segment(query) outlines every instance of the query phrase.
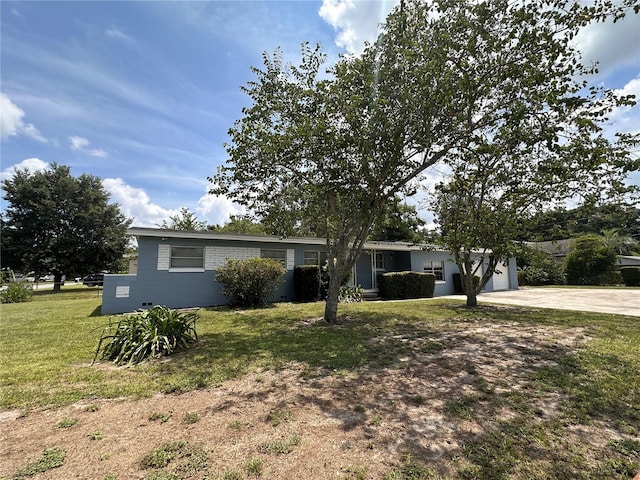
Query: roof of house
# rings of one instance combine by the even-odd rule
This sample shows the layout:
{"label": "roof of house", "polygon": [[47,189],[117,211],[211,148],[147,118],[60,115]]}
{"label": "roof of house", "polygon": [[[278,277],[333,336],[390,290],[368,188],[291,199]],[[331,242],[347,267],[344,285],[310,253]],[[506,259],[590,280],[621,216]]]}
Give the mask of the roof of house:
{"label": "roof of house", "polygon": [[[312,245],[326,245],[326,239],[315,237],[287,237],[268,235],[254,235],[209,231],[194,231],[139,227],[132,227],[127,230],[128,235],[139,237],[173,238],[186,239],[213,240],[236,241],[267,243],[282,243]],[[444,251],[442,247],[438,247],[434,245],[420,244],[405,242],[385,242],[367,241],[364,246],[365,249],[402,251],[417,251],[421,250]]]}
{"label": "roof of house", "polygon": [[531,247],[542,251],[549,254],[557,256],[566,256],[568,252],[571,239],[562,239],[558,240],[535,242],[525,242],[525,244]]}

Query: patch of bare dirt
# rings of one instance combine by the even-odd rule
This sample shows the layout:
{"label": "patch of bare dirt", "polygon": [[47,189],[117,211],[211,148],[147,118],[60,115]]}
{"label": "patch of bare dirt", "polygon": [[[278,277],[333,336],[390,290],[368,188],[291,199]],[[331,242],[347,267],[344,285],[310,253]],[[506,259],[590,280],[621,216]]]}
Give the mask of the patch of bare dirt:
{"label": "patch of bare dirt", "polygon": [[[472,418],[447,414],[447,405],[488,385],[496,389],[510,390],[522,388],[525,375],[546,362],[553,362],[553,351],[574,347],[587,339],[583,331],[543,327],[481,323],[464,325],[460,330],[430,337],[400,336],[389,343],[390,355],[394,355],[394,342],[411,345],[411,349],[399,349],[393,364],[385,369],[370,368],[347,374],[324,370],[311,373],[301,365],[291,365],[280,371],[255,372],[217,387],[175,395],[159,395],[143,400],[106,400],[84,401],[66,407],[33,411],[23,416],[14,411],[0,414],[0,477],[10,478],[20,469],[40,457],[45,448],[58,447],[68,451],[63,466],[31,477],[35,479],[144,479],[154,470],[142,469],[141,462],[145,455],[169,442],[186,440],[206,453],[206,463],[199,471],[181,474],[180,478],[217,478],[226,470],[235,470],[251,478],[246,472],[246,462],[252,459],[262,459],[262,479],[325,479],[348,478],[359,468],[366,472],[366,478],[379,479],[408,453],[445,475],[453,473],[451,459],[459,453],[465,438],[482,432],[482,424]],[[561,398],[557,395],[537,398],[543,418],[554,416]],[[265,448],[268,442],[295,438],[299,440],[288,453],[274,453]],[[76,423],[65,428],[60,425],[67,419],[76,419]],[[514,412],[506,410],[499,414],[506,418]],[[321,328],[309,323],[306,328]],[[389,339],[371,339],[383,343]]]}

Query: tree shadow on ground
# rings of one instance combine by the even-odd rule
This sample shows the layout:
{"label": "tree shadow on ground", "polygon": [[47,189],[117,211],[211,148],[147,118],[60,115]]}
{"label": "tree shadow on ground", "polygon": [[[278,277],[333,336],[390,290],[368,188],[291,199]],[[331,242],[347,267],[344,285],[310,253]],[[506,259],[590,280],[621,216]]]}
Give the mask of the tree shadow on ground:
{"label": "tree shadow on ground", "polygon": [[[399,317],[370,310],[343,314],[338,325],[327,325],[320,317],[292,322],[256,322],[252,316],[240,314],[230,330],[202,335],[200,346],[158,367],[167,373],[184,372],[188,386],[212,385],[257,367],[281,373],[283,380],[236,396],[237,401],[275,402],[275,408],[315,408],[353,434],[364,444],[397,451],[438,467],[443,475],[451,474],[451,458],[464,458],[459,470],[470,478],[507,478],[515,468],[548,469],[552,464],[561,479],[568,472],[590,471],[585,459],[594,452],[583,453],[567,444],[557,426],[568,421],[598,421],[608,426],[635,421],[633,406],[627,397],[612,402],[605,385],[589,379],[589,374],[576,355],[576,329],[540,324],[522,308],[485,306],[477,310],[455,305],[440,307],[449,310],[449,321],[427,322],[410,311]],[[621,367],[622,359],[602,359],[603,363]],[[596,455],[612,455],[605,449],[595,450]]]}

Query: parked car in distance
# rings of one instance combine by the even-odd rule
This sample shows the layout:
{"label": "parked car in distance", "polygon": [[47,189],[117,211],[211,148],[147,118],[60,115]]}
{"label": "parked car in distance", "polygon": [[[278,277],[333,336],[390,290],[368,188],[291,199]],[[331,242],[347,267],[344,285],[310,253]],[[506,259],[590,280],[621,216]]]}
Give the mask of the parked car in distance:
{"label": "parked car in distance", "polygon": [[99,286],[103,286],[104,278],[104,274],[102,273],[98,273],[96,274],[90,274],[84,277],[83,280],[83,284],[89,287]]}

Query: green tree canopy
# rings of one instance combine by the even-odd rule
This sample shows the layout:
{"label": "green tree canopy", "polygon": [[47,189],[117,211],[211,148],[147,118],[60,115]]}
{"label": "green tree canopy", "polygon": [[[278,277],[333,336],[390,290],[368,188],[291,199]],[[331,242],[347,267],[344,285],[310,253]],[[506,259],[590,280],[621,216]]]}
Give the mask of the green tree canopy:
{"label": "green tree canopy", "polygon": [[640,208],[636,205],[621,202],[615,203],[608,202],[601,205],[586,204],[572,209],[556,208],[540,212],[523,221],[517,236],[517,240],[530,241],[542,241],[559,240],[573,238],[587,234],[596,234],[616,228],[616,233],[620,236],[633,238],[636,242],[640,242]]}
{"label": "green tree canopy", "polygon": [[178,214],[169,217],[169,221],[165,220],[163,222],[159,227],[163,229],[167,229],[189,231],[202,231],[207,229],[207,225],[205,221],[198,220],[197,216],[186,207],[182,207]]}
{"label": "green tree canopy", "polygon": [[[458,121],[467,140],[447,153],[444,161],[450,173],[449,180],[438,187],[433,207],[442,229],[443,242],[453,255],[463,278],[468,306],[477,305],[476,296],[484,287],[500,263],[517,252],[512,242],[519,232],[520,221],[540,209],[571,198],[591,201],[621,197],[635,190],[624,182],[628,172],[638,167],[639,161],[630,154],[630,148],[637,143],[639,137],[622,134],[612,141],[607,138],[603,129],[604,119],[614,108],[635,103],[632,97],[620,97],[576,79],[589,77],[596,70],[591,66],[583,66],[571,40],[587,24],[610,17],[621,18],[625,12],[625,5],[618,9],[604,1],[587,7],[573,2],[520,2],[495,1],[462,3],[453,8],[461,13],[451,22],[449,41],[463,114]],[[480,273],[481,279],[474,289],[473,275]]]}
{"label": "green tree canopy", "polygon": [[131,221],[122,215],[117,205],[108,203],[109,196],[103,187],[100,179],[94,176],[83,174],[76,178],[71,175],[69,167],[53,164],[49,169],[35,172],[19,169],[13,177],[2,181],[2,188],[8,205],[3,217],[3,262],[5,254],[4,249],[8,250],[17,267],[40,274],[53,273],[55,277],[55,285],[58,290],[63,275],[80,275],[95,271],[116,270],[128,243],[126,231]]}
{"label": "green tree canopy", "polygon": [[222,226],[216,225],[209,226],[207,230],[232,233],[256,235],[268,234],[270,233],[266,228],[264,224],[255,220],[251,215],[231,215],[229,221]]}
{"label": "green tree canopy", "polygon": [[[519,157],[528,160],[545,158],[549,161],[531,164],[548,186],[570,174],[574,182],[558,185],[558,195],[592,181],[593,173],[609,174],[602,161],[606,157],[615,168],[629,168],[624,155],[599,135],[596,119],[614,105],[633,103],[630,98],[618,99],[610,92],[593,91],[582,96],[583,86],[573,79],[585,72],[570,41],[580,28],[593,20],[621,13],[604,0],[586,8],[570,1],[512,1],[405,0],[390,13],[377,40],[358,57],[342,57],[328,75],[321,69],[326,58],[319,48],[303,47],[301,65],[286,64],[280,51],[264,56],[264,69],[253,68],[256,79],[242,89],[252,101],[231,129],[227,163],[211,179],[213,194],[224,194],[288,235],[300,219],[313,219],[322,223],[327,242],[329,285],[324,320],[335,322],[339,287],[361,252],[364,243],[386,204],[397,194],[411,195],[416,191],[427,168],[446,161],[454,171],[471,153],[487,152],[498,162]],[[495,176],[503,182],[520,183],[519,174],[505,167]],[[532,179],[525,179],[519,190],[525,195],[537,185]]]}
{"label": "green tree canopy", "polygon": [[369,239],[376,241],[399,241],[419,243],[425,241],[425,235],[424,228],[426,223],[423,219],[419,217],[415,207],[404,202],[399,197],[395,197],[394,199],[382,207],[382,211],[374,223]]}

